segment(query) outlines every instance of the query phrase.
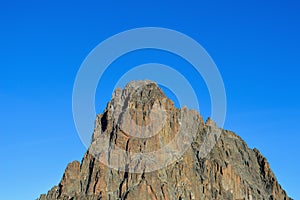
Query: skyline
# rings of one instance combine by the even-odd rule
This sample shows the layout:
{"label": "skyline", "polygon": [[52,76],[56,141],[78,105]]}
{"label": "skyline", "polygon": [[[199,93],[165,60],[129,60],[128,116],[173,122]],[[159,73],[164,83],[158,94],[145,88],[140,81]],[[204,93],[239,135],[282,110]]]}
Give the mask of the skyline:
{"label": "skyline", "polygon": [[[80,140],[74,125],[72,114],[72,94],[73,86],[78,69],[85,58],[100,42],[117,33],[134,28],[151,26],[169,28],[179,31],[193,38],[203,46],[215,62],[223,78],[227,96],[227,114],[224,128],[233,131],[243,138],[250,148],[258,148],[267,159],[280,184],[293,199],[300,199],[297,184],[300,177],[297,173],[297,167],[300,163],[296,156],[300,153],[298,142],[300,129],[297,125],[300,119],[299,93],[300,51],[299,3],[278,1],[258,2],[260,1],[246,2],[233,1],[213,3],[202,3],[194,1],[187,3],[162,2],[156,1],[151,3],[134,2],[130,4],[123,2],[100,3],[93,1],[87,3],[70,1],[60,2],[11,1],[2,4],[0,8],[1,24],[1,58],[0,81],[1,122],[0,126],[1,138],[0,146],[2,161],[0,172],[2,179],[0,186],[6,194],[1,194],[3,199],[28,199],[37,198],[39,194],[44,193],[59,182],[67,164],[72,161],[81,159],[86,150]],[[205,85],[198,77],[194,77],[187,64],[170,54],[158,51],[149,50],[129,54],[116,60],[99,82],[107,85],[106,90],[98,90],[95,99],[97,113],[101,113],[111,97],[114,83],[125,71],[138,64],[156,61],[178,68],[195,84],[199,85],[197,93],[201,100],[201,113],[205,120],[210,114],[210,99]]]}

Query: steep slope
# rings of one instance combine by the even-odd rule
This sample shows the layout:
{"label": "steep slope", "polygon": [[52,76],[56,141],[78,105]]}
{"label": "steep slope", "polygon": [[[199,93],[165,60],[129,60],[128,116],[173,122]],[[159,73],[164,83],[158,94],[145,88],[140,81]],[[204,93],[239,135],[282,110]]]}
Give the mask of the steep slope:
{"label": "steep slope", "polygon": [[163,199],[168,200],[179,199],[228,199],[238,200],[271,199],[282,200],[290,199],[277,181],[267,161],[257,149],[251,150],[242,139],[234,133],[218,128],[216,124],[209,119],[205,122],[197,112],[185,108],[178,109],[174,107],[173,102],[166,97],[156,84],[150,81],[139,81],[129,83],[123,90],[118,89],[114,92],[112,100],[108,104],[103,114],[97,115],[94,132],[91,144],[81,163],[74,161],[68,165],[60,183],[49,191],[47,195],[41,195],[39,200],[72,199],[86,199],[90,200],[107,199]]}

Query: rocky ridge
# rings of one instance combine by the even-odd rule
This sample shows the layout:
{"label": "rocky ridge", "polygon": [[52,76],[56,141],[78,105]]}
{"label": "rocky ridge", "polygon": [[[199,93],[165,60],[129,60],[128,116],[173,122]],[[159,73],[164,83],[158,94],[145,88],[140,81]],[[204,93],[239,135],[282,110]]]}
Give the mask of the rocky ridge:
{"label": "rocky ridge", "polygon": [[145,199],[180,200],[187,199],[194,200],[198,199],[205,200],[215,199],[226,200],[252,200],[256,199],[273,200],[286,200],[290,199],[284,190],[280,186],[267,161],[257,149],[250,149],[244,141],[233,132],[221,129],[209,118],[205,123],[198,112],[185,108],[177,109],[171,100],[166,97],[156,83],[149,81],[136,81],[128,84],[123,90],[117,89],[114,93],[104,112],[96,117],[91,145],[85,154],[81,162],[74,161],[68,165],[61,181],[58,186],[54,186],[48,193],[40,196],[39,200],[88,200]]}

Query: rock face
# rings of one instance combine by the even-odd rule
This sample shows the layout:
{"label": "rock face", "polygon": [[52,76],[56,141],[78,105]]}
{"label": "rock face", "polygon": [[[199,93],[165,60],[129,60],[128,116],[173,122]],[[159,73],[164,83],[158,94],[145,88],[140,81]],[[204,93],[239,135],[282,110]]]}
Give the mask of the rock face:
{"label": "rock face", "polygon": [[98,115],[95,122],[95,128],[91,144],[81,163],[74,161],[68,165],[61,181],[58,186],[53,187],[48,193],[40,196],[39,200],[54,200],[59,199],[88,200],[145,199],[180,200],[187,199],[194,200],[198,199],[205,200],[215,199],[224,200],[252,200],[256,199],[275,200],[285,200],[290,199],[277,181],[267,161],[257,149],[251,150],[242,139],[234,133],[229,131],[220,129],[210,118],[205,122],[197,112],[185,108],[178,109],[174,107],[173,102],[166,97],[156,84],[150,81],[138,81],[129,83],[123,90],[118,89],[114,92],[112,100],[108,104],[103,114]]}

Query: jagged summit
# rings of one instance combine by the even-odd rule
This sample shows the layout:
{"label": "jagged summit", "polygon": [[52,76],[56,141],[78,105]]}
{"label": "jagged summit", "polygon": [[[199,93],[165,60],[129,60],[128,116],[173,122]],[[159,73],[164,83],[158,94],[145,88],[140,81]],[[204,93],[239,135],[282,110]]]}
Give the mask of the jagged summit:
{"label": "jagged summit", "polygon": [[144,80],[143,81],[139,80],[140,81],[132,81],[127,84],[123,90],[121,88],[117,88],[114,92],[112,96],[111,104],[109,105],[113,105],[116,106],[121,105],[123,110],[127,108],[127,107],[131,107],[134,106],[129,104],[133,104],[138,107],[138,105],[143,105],[148,104],[146,105],[152,106],[156,103],[164,103],[164,101],[169,101],[167,102],[171,104],[168,106],[172,106],[174,105],[172,101],[167,98],[163,92],[154,81]]}
{"label": "jagged summit", "polygon": [[127,84],[124,88],[125,89],[117,88],[114,92],[112,98],[113,99],[120,96],[120,94],[123,99],[126,98],[128,98],[133,93],[137,93],[139,92],[149,97],[156,98],[160,96],[165,97],[165,95],[162,90],[158,87],[157,83],[154,82],[149,80],[139,80],[137,81],[132,81]]}
{"label": "jagged summit", "polygon": [[232,132],[220,129],[210,118],[204,121],[198,112],[184,108],[178,109],[174,107],[174,103],[164,94],[157,84],[151,81],[135,81],[128,83],[124,89],[116,89],[111,100],[102,114],[97,115],[92,141],[90,146],[81,162],[74,161],[68,165],[60,183],[54,187],[45,195],[40,196],[40,200],[73,199],[79,200],[118,199],[195,199],[201,199],[205,200],[216,199],[222,200],[227,199],[240,200],[269,199],[284,200],[289,198],[277,181],[266,159],[261,155],[257,149],[251,150],[241,138]]}
{"label": "jagged summit", "polygon": [[155,90],[153,91],[158,91],[160,94],[161,95],[165,96],[161,89],[158,87],[157,83],[150,80],[139,80],[135,81],[132,81],[126,84],[127,85],[123,88],[125,89],[118,88],[114,91],[113,96],[114,99],[114,95],[116,92],[120,92],[123,91],[123,95],[126,96],[134,91],[136,91],[137,90],[147,92],[145,91],[150,91]]}

